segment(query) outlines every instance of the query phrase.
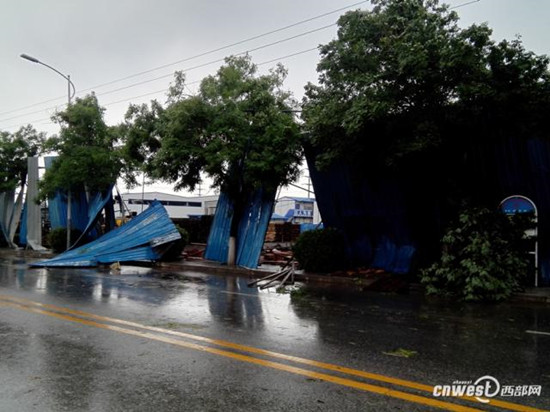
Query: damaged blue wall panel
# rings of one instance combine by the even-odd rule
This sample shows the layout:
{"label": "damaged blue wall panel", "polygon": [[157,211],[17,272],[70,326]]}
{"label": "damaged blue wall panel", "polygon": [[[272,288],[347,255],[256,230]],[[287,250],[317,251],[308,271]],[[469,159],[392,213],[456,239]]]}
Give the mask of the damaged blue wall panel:
{"label": "damaged blue wall panel", "polygon": [[227,263],[228,245],[231,223],[233,215],[233,204],[225,193],[221,192],[217,203],[215,215],[211,227],[204,256],[207,259],[223,263]]}
{"label": "damaged blue wall panel", "polygon": [[270,196],[265,196],[263,190],[260,189],[255,192],[244,213],[240,223],[238,239],[237,256],[237,265],[249,268],[257,268],[263,246],[268,225],[272,214],[274,203],[274,195]]}
{"label": "damaged blue wall panel", "polygon": [[99,255],[97,259],[98,263],[107,264],[114,262],[128,262],[147,261],[151,261],[156,260],[161,258],[161,254],[153,249],[150,245],[133,248],[125,251],[113,253]]}
{"label": "damaged blue wall panel", "polygon": [[[274,195],[267,195],[260,189],[254,193],[249,200],[240,220],[237,238],[237,248],[236,265],[245,267],[252,268],[257,267],[269,221],[272,213],[274,201]],[[231,222],[233,218],[233,203],[225,193],[221,194],[218,200],[216,212],[209,236],[204,258],[223,263],[227,263],[228,244],[230,233]]]}
{"label": "damaged blue wall panel", "polygon": [[[87,202],[87,210],[88,220],[87,224],[83,230],[82,229],[82,234],[85,235],[89,233],[92,239],[98,237],[94,228],[99,218],[101,211],[105,208],[109,207],[113,208],[112,193],[114,186],[112,183],[106,191],[102,192],[98,192],[92,195],[89,204]],[[110,228],[115,226],[113,222],[108,222]],[[112,213],[109,216],[114,217],[114,208]]]}
{"label": "damaged blue wall panel", "polygon": [[78,248],[69,251],[49,260],[33,263],[32,266],[48,267],[53,266],[63,266],[68,267],[77,266],[94,266],[100,263],[106,263],[130,261],[148,261],[157,259],[161,257],[159,252],[155,250],[153,246],[159,246],[172,241],[179,240],[181,236],[160,202],[154,201],[146,210],[124,225],[108,233],[96,240]]}
{"label": "damaged blue wall panel", "polygon": [[[71,194],[71,227],[79,230],[83,233],[88,223],[88,206],[85,193],[84,191],[73,191]],[[57,191],[54,197],[48,199],[48,210],[52,229],[67,227],[67,194],[63,191]],[[44,157],[44,163],[47,171],[52,165],[56,158],[55,156],[50,156],[48,157]]]}
{"label": "damaged blue wall panel", "polygon": [[23,205],[23,207],[21,217],[20,231],[19,236],[19,243],[22,247],[27,245],[27,208],[26,201]]}
{"label": "damaged blue wall panel", "polygon": [[408,211],[402,186],[399,182],[383,177],[375,184],[366,181],[360,172],[354,170],[345,163],[335,164],[326,170],[320,172],[315,166],[312,154],[309,150],[306,154],[311,178],[314,186],[316,198],[325,227],[331,227],[340,230],[344,236],[346,256],[349,263],[354,266],[372,266],[392,272],[405,273],[409,271],[416,248],[410,232]]}

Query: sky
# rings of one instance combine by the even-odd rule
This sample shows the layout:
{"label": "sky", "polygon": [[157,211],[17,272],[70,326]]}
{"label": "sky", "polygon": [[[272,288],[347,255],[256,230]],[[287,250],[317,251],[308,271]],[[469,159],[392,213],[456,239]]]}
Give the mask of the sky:
{"label": "sky", "polygon": [[[59,131],[49,118],[67,103],[67,81],[51,70],[18,57],[23,53],[30,55],[70,77],[76,88],[76,97],[82,97],[94,91],[105,110],[105,121],[112,125],[122,122],[129,104],[147,103],[154,98],[163,103],[175,70],[186,71],[189,93],[195,92],[199,81],[217,70],[226,56],[248,52],[262,73],[280,62],[290,71],[285,86],[301,101],[306,83],[317,81],[318,45],[327,43],[336,36],[336,20],[347,10],[371,8],[369,1],[347,0],[242,0],[224,1],[202,0],[50,0],[0,0],[0,127],[1,131],[13,132],[28,123],[51,136]],[[511,39],[519,35],[527,49],[539,54],[550,54],[550,0],[447,0],[448,4],[460,15],[460,26],[486,22],[493,29],[494,40]],[[173,193],[170,185],[155,182],[146,186],[145,190]],[[307,192],[291,187],[282,190],[282,195],[305,196]],[[307,169],[297,184],[307,187]],[[206,181],[201,194],[213,194]]]}

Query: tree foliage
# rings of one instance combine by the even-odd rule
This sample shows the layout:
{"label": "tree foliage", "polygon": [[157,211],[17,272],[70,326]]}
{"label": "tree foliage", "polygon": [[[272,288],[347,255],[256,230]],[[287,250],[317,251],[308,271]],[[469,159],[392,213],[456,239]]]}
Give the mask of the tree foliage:
{"label": "tree foliage", "polygon": [[49,139],[46,143],[47,148],[58,153],[58,157],[39,183],[39,197],[43,199],[54,194],[57,189],[67,190],[86,189],[90,191],[104,190],[118,179],[123,165],[120,152],[115,146],[117,137],[113,129],[107,126],[103,118],[104,109],[100,107],[96,97],[92,94],[82,98],[77,98],[75,103],[67,107],[65,111],[56,114],[54,118],[61,126],[60,135]]}
{"label": "tree foliage", "polygon": [[198,94],[191,96],[185,94],[185,76],[177,74],[175,83],[171,88],[166,108],[155,102],[148,106],[131,106],[123,126],[126,142],[125,150],[128,157],[137,159],[150,177],[173,183],[176,190],[187,188],[193,190],[201,181],[201,172],[213,179],[214,185],[229,193],[234,199],[260,187],[274,191],[278,185],[289,183],[297,176],[301,154],[298,127],[290,111],[293,107],[293,102],[289,94],[282,90],[282,84],[287,72],[280,66],[265,75],[258,75],[256,66],[247,57],[230,57],[215,75],[203,79]]}
{"label": "tree foliage", "polygon": [[500,212],[494,212],[487,209],[471,209],[463,212],[459,218],[459,222],[449,229],[442,240],[443,251],[441,260],[422,272],[421,280],[428,294],[451,296],[470,301],[488,300],[493,301],[506,299],[514,292],[519,290],[528,268],[528,249],[524,232],[533,225],[529,215],[506,216]]}
{"label": "tree foliage", "polygon": [[0,192],[10,191],[21,185],[25,180],[27,172],[27,157],[37,156],[41,153],[45,138],[45,134],[37,132],[34,128],[29,125],[21,128],[16,133],[0,132]]}
{"label": "tree foliage", "polygon": [[466,139],[482,139],[497,135],[503,130],[521,136],[539,135],[542,130],[548,131],[547,111],[550,106],[550,80],[548,72],[548,58],[526,51],[519,39],[497,43],[491,40],[491,30],[485,25],[473,25],[464,29],[458,28],[458,15],[436,0],[373,0],[375,7],[370,11],[352,11],[340,17],[337,39],[321,47],[322,59],[318,66],[319,85],[307,85],[303,116],[311,137],[311,143],[319,149],[318,165],[325,166],[338,159],[370,164],[378,171],[380,167],[405,168],[411,159],[430,154],[431,162],[445,150],[452,154]]}

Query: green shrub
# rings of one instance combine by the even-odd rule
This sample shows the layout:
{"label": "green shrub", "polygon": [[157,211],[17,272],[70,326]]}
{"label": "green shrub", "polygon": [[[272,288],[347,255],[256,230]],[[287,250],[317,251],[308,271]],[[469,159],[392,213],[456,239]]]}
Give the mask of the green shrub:
{"label": "green shrub", "polygon": [[181,258],[181,254],[189,241],[189,233],[178,225],[176,226],[182,238],[172,243],[167,251],[163,255],[161,260],[166,261],[172,261],[177,260]]}
{"label": "green shrub", "polygon": [[[66,228],[57,228],[51,230],[47,236],[47,240],[51,248],[54,253],[60,253],[66,251],[66,243],[67,233]],[[79,229],[71,229],[71,244],[73,244],[78,240],[82,233]]]}
{"label": "green shrub", "polygon": [[296,241],[293,247],[294,257],[305,271],[325,273],[334,271],[345,267],[345,255],[344,240],[342,234],[337,230],[330,228],[308,231],[301,234]]}
{"label": "green shrub", "polygon": [[515,291],[519,290],[528,267],[527,243],[525,239],[525,230],[532,226],[532,217],[525,215],[507,216],[500,212],[483,209],[470,209],[461,214],[458,223],[445,234],[442,240],[443,247],[441,260],[421,272],[421,282],[425,287],[428,294],[453,296],[466,301],[496,301],[508,298]]}

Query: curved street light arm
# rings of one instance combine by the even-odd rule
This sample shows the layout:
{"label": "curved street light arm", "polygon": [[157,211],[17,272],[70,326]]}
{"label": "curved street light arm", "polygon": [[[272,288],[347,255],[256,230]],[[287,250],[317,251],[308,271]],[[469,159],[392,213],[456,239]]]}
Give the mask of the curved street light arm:
{"label": "curved street light arm", "polygon": [[70,79],[70,76],[64,74],[58,70],[51,66],[33,57],[26,54],[21,54],[20,57],[27,60],[44,66],[52,70],[57,73],[61,76],[66,80],[67,80],[69,84],[72,89],[72,94],[71,94],[69,89],[69,103],[71,102],[70,101],[74,96],[76,92],[76,89],[73,83]]}
{"label": "curved street light arm", "polygon": [[75,86],[71,80],[69,75],[65,75],[53,67],[47,64],[40,61],[37,61],[37,63],[49,68],[57,73],[67,80],[70,85],[72,88],[72,94],[70,94],[70,96],[69,100],[71,100],[74,96],[76,92]]}

